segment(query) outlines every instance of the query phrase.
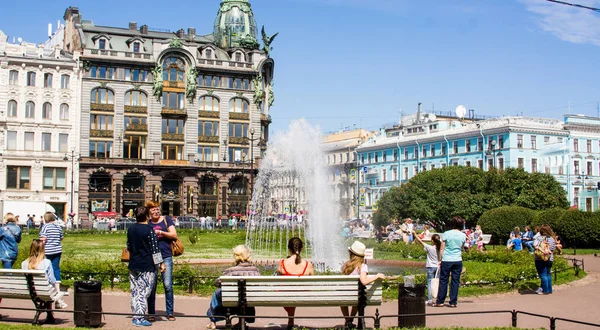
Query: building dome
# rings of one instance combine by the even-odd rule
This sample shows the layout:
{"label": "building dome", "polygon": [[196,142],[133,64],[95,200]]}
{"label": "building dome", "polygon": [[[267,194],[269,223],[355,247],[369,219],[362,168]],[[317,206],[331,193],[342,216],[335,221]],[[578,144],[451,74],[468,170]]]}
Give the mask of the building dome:
{"label": "building dome", "polygon": [[257,41],[257,31],[256,24],[250,3],[246,0],[222,0],[215,23],[214,30],[214,36],[216,45],[222,48],[233,48],[238,47],[250,49],[258,49],[259,45]]}

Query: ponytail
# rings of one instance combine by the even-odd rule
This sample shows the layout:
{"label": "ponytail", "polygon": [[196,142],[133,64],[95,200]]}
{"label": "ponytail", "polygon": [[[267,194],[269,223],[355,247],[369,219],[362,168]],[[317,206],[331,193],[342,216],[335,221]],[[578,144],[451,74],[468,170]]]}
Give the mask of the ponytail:
{"label": "ponytail", "polygon": [[296,257],[295,264],[297,265],[301,263],[302,261],[301,254],[303,246],[303,243],[301,239],[297,237],[292,237],[288,242],[288,247],[289,251],[293,253]]}

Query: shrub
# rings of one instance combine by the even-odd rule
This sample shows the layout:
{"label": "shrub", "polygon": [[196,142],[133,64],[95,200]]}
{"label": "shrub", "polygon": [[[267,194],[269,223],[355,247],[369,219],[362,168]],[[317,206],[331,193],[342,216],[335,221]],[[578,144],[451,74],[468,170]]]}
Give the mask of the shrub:
{"label": "shrub", "polygon": [[569,210],[558,208],[553,208],[538,212],[531,223],[532,230],[534,230],[536,226],[539,226],[543,224],[548,224],[551,228],[555,229],[556,228],[560,218],[562,217],[564,213]]}
{"label": "shrub", "polygon": [[563,241],[563,245],[574,246],[583,248],[588,247],[596,247],[600,245],[600,214],[589,212],[583,212],[579,210],[569,210],[560,217],[553,229],[557,235],[561,236]]}
{"label": "shrub", "polygon": [[492,241],[502,243],[508,239],[510,233],[515,227],[524,228],[524,226],[529,225],[535,216],[536,211],[527,208],[516,206],[505,206],[486,211],[483,213],[478,222],[485,234],[492,234]]}

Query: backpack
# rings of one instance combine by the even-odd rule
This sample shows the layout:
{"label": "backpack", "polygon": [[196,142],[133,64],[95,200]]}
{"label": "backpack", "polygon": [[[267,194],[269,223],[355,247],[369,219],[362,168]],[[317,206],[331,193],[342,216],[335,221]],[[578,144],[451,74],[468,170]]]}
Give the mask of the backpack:
{"label": "backpack", "polygon": [[547,261],[549,260],[551,255],[551,251],[549,245],[546,240],[546,238],[544,238],[536,248],[534,252],[535,256],[543,261]]}

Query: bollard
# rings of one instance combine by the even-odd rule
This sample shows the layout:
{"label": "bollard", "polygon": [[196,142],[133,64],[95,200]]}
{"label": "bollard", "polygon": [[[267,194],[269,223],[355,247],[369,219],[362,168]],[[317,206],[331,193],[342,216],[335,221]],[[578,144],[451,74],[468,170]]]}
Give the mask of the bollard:
{"label": "bollard", "polygon": [[551,317],[550,320],[550,330],[556,330],[556,319],[553,317]]}
{"label": "bollard", "polygon": [[375,329],[379,329],[380,327],[380,317],[379,310],[377,307],[375,315],[374,327]]}
{"label": "bollard", "polygon": [[190,277],[189,280],[189,286],[188,290],[191,295],[193,293],[194,283],[194,277]]}
{"label": "bollard", "polygon": [[111,278],[110,281],[110,285],[111,289],[114,289],[115,272],[113,269],[112,270],[111,268],[111,272],[110,274]]}
{"label": "bollard", "polygon": [[517,327],[517,312],[518,311],[514,310],[512,312],[511,310],[512,318],[512,327]]}

